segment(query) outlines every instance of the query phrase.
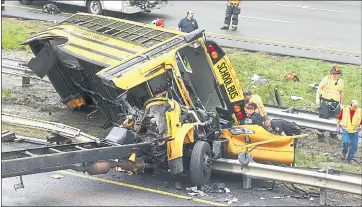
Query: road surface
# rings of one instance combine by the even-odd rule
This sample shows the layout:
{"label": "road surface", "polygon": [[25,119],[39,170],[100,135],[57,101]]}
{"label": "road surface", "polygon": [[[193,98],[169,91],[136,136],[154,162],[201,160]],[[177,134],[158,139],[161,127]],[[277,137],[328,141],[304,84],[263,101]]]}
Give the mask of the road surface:
{"label": "road surface", "polygon": [[[136,15],[127,15],[128,19],[145,23],[149,23],[157,17],[164,18],[166,27],[172,27],[176,28],[180,19],[184,17],[189,9],[195,11],[195,18],[198,22],[199,26],[207,31],[210,36],[214,36],[222,45],[229,46],[239,46],[246,49],[257,50],[282,54],[306,57],[351,63],[360,64],[361,60],[361,1],[319,1],[248,1],[242,2],[242,9],[239,19],[239,28],[237,32],[220,30],[220,28],[223,24],[225,9],[225,2],[221,1],[174,1],[172,6],[154,11],[148,14]],[[40,8],[44,5],[44,1],[36,2],[29,6],[22,5],[16,1],[7,1],[6,4],[9,5],[5,10],[3,14],[30,18],[59,21],[64,19],[66,15],[57,15],[43,14],[31,9]],[[61,11],[68,13],[73,13],[78,10],[84,12],[86,10],[79,7],[60,5]],[[19,6],[29,8],[27,9],[19,8]]]}
{"label": "road surface", "polygon": [[[196,197],[192,200],[187,199],[189,196],[186,191],[185,187],[191,187],[186,176],[180,179],[183,184],[183,190],[177,190],[174,186],[174,180],[167,172],[159,171],[154,175],[145,174],[139,175],[128,175],[123,172],[119,172],[113,171],[106,175],[92,176],[72,171],[59,171],[55,172],[45,173],[23,176],[24,188],[15,191],[14,184],[19,183],[19,178],[6,178],[2,179],[2,205],[7,206],[11,205],[22,206],[36,205],[47,206],[64,206],[68,205],[87,206],[91,205],[114,206],[133,206],[137,205],[146,206],[150,205],[157,206],[178,206],[227,205],[225,199],[229,195],[224,193],[206,193],[208,196],[200,197]],[[264,191],[272,185],[265,181],[253,180],[253,189],[243,190],[240,176],[233,176],[222,174],[213,174],[212,183],[224,183],[231,190],[231,194],[237,198],[238,202],[231,205],[280,206],[310,206],[318,203],[318,197],[313,200],[303,199],[287,198],[286,195],[294,194],[285,188],[277,184],[274,190],[268,191]],[[40,147],[32,144],[22,143],[2,143],[2,151],[9,151],[27,148]],[[52,178],[54,175],[63,177],[59,179]]]}

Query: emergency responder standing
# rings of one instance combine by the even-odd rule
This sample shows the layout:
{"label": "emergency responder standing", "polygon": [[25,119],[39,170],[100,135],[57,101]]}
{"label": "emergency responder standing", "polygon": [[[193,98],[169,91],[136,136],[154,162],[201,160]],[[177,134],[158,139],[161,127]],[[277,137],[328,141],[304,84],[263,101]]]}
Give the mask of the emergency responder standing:
{"label": "emergency responder standing", "polygon": [[257,106],[259,111],[258,112],[260,113],[261,117],[265,118],[267,115],[267,114],[264,107],[261,97],[259,95],[253,94],[252,93],[250,90],[247,90],[243,92],[244,98],[248,103],[255,103]]}
{"label": "emergency responder standing", "polygon": [[193,18],[194,14],[194,12],[193,11],[189,11],[188,10],[187,15],[185,18],[181,19],[178,25],[179,30],[183,32],[189,33],[199,28],[196,19]]}
{"label": "emergency responder standing", "polygon": [[[344,160],[346,157],[347,152],[349,152],[348,155],[348,162],[351,162],[353,159],[358,147],[358,131],[361,130],[362,119],[361,118],[362,114],[361,113],[361,109],[357,100],[353,100],[350,106],[345,106],[340,112],[337,117],[337,131],[339,134],[340,130],[340,125],[342,125],[343,140],[342,149],[342,156]],[[351,148],[349,149],[349,145],[351,142]]]}
{"label": "emergency responder standing", "polygon": [[229,29],[230,23],[232,19],[232,23],[231,27],[234,32],[237,28],[238,24],[238,15],[240,14],[241,0],[228,0],[227,3],[225,18],[224,22],[224,26],[220,28],[223,30]]}
{"label": "emergency responder standing", "polygon": [[330,71],[330,75],[325,76],[320,83],[316,95],[316,104],[319,105],[319,118],[329,119],[330,115],[336,117],[340,110],[340,104],[341,106],[343,101],[344,95],[344,82],[339,76],[341,72],[340,68],[336,66],[333,66]]}

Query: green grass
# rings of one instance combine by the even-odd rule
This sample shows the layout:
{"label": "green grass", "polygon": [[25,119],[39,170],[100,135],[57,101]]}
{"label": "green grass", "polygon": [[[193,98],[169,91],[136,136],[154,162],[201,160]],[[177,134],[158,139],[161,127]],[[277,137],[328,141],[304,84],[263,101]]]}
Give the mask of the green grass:
{"label": "green grass", "polygon": [[16,96],[11,90],[7,89],[2,89],[1,92],[1,96],[2,100],[6,101],[9,100],[15,100],[17,97]]}
{"label": "green grass", "polygon": [[[316,60],[300,58],[273,56],[263,53],[249,53],[234,49],[225,49],[236,71],[243,90],[250,89],[256,94],[260,95],[262,98],[264,103],[272,104],[270,95],[270,91],[274,92],[274,88],[278,88],[284,106],[300,108],[307,108],[315,110],[317,109],[317,105],[315,103],[315,94],[314,90],[309,89],[308,85],[314,83],[318,84],[324,76],[328,74],[330,69],[334,64]],[[362,102],[361,89],[361,79],[362,75],[361,68],[355,65],[339,65],[342,69],[342,75],[340,76],[345,82],[345,95],[344,104],[348,104],[352,99],[358,99],[360,103]],[[251,77],[255,74],[270,79],[270,82],[266,84],[260,85],[256,88],[252,88],[251,80],[247,77]],[[284,80],[284,76],[287,72],[296,73],[300,80],[300,82],[288,81]],[[302,97],[305,99],[293,101],[289,96],[297,96]]]}
{"label": "green grass", "polygon": [[319,155],[313,155],[304,149],[296,149],[296,163],[297,167],[319,168],[324,168],[324,169],[328,167],[334,169],[343,171],[348,172],[357,173],[361,174],[362,172],[361,166],[355,163],[349,164],[344,162],[337,158],[329,156]]}
{"label": "green grass", "polygon": [[[274,91],[274,88],[278,88],[284,106],[293,107],[304,109],[311,109],[316,111],[317,107],[315,103],[315,92],[307,87],[312,83],[319,83],[322,78],[329,73],[329,71],[333,64],[322,61],[302,58],[294,58],[290,57],[274,56],[263,53],[248,53],[238,49],[225,49],[235,69],[241,83],[243,90],[250,89],[256,94],[261,96],[264,103],[273,104],[274,97],[269,93]],[[8,18],[2,18],[2,47],[6,50],[25,50],[29,51],[28,47],[21,46],[20,43],[24,41],[33,34],[51,26],[51,23],[31,20],[20,20]],[[361,77],[362,75],[360,66],[348,65],[339,65],[342,69],[343,73],[340,77],[345,80],[346,85],[345,98],[344,104],[348,104],[352,99],[358,99],[362,104],[361,87]],[[262,76],[271,80],[269,84],[260,85],[256,88],[252,88],[251,81],[248,77],[252,77],[254,73],[258,75]],[[284,76],[286,72],[296,73],[301,82],[288,81],[284,80]],[[302,100],[294,101],[289,97],[293,95],[305,98]]]}
{"label": "green grass", "polygon": [[44,139],[46,139],[47,135],[49,135],[49,132],[44,131],[35,129],[28,128],[16,125],[6,124],[8,123],[2,123],[1,126],[1,130],[3,131],[7,131],[14,132],[18,135],[26,136],[30,137],[34,137]]}
{"label": "green grass", "polygon": [[24,46],[20,45],[21,43],[25,41],[32,35],[38,33],[38,32],[43,30],[51,25],[51,23],[47,22],[41,22],[33,20],[21,20],[10,18],[3,18],[1,19],[2,23],[2,47],[5,51],[16,50],[16,51],[23,50],[30,51],[30,48],[28,46]]}

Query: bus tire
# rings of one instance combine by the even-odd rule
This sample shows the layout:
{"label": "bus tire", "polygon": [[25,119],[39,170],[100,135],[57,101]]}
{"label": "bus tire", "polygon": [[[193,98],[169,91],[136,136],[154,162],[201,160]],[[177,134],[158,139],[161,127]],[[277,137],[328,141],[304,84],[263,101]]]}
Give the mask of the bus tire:
{"label": "bus tire", "polygon": [[211,170],[212,157],[211,148],[208,142],[202,141],[197,141],[193,148],[191,156],[190,167],[190,178],[193,185],[197,186],[201,186],[206,184],[210,181],[211,174],[212,168]]}
{"label": "bus tire", "polygon": [[88,0],[87,3],[87,9],[89,13],[99,15],[103,14],[103,10],[101,2],[97,0]]}
{"label": "bus tire", "polygon": [[33,0],[18,0],[20,4],[27,5],[28,5],[32,4]]}

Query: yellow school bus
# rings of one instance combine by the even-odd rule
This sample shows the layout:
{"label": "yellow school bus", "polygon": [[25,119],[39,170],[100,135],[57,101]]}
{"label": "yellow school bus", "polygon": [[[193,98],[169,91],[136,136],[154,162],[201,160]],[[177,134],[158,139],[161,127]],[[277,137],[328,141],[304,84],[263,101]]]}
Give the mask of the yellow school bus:
{"label": "yellow school bus", "polygon": [[[23,43],[30,46],[35,56],[27,65],[40,77],[47,75],[63,102],[71,109],[78,109],[94,106],[102,113],[107,120],[103,127],[114,126],[107,139],[121,144],[145,142],[152,142],[154,148],[149,152],[136,152],[128,159],[135,164],[139,159],[153,167],[166,166],[173,175],[189,171],[192,182],[196,185],[205,184],[210,178],[212,160],[222,157],[236,158],[241,152],[245,152],[245,145],[280,138],[266,131],[262,126],[244,125],[245,118],[243,93],[234,69],[223,49],[214,41],[206,37],[203,30],[196,30],[188,34],[174,30],[110,17],[81,13],[77,13],[62,22],[39,33]],[[266,161],[279,164],[291,164],[294,160],[293,136],[285,139],[260,145],[250,152],[255,161]],[[224,129],[220,129],[221,123],[234,123]]]}

